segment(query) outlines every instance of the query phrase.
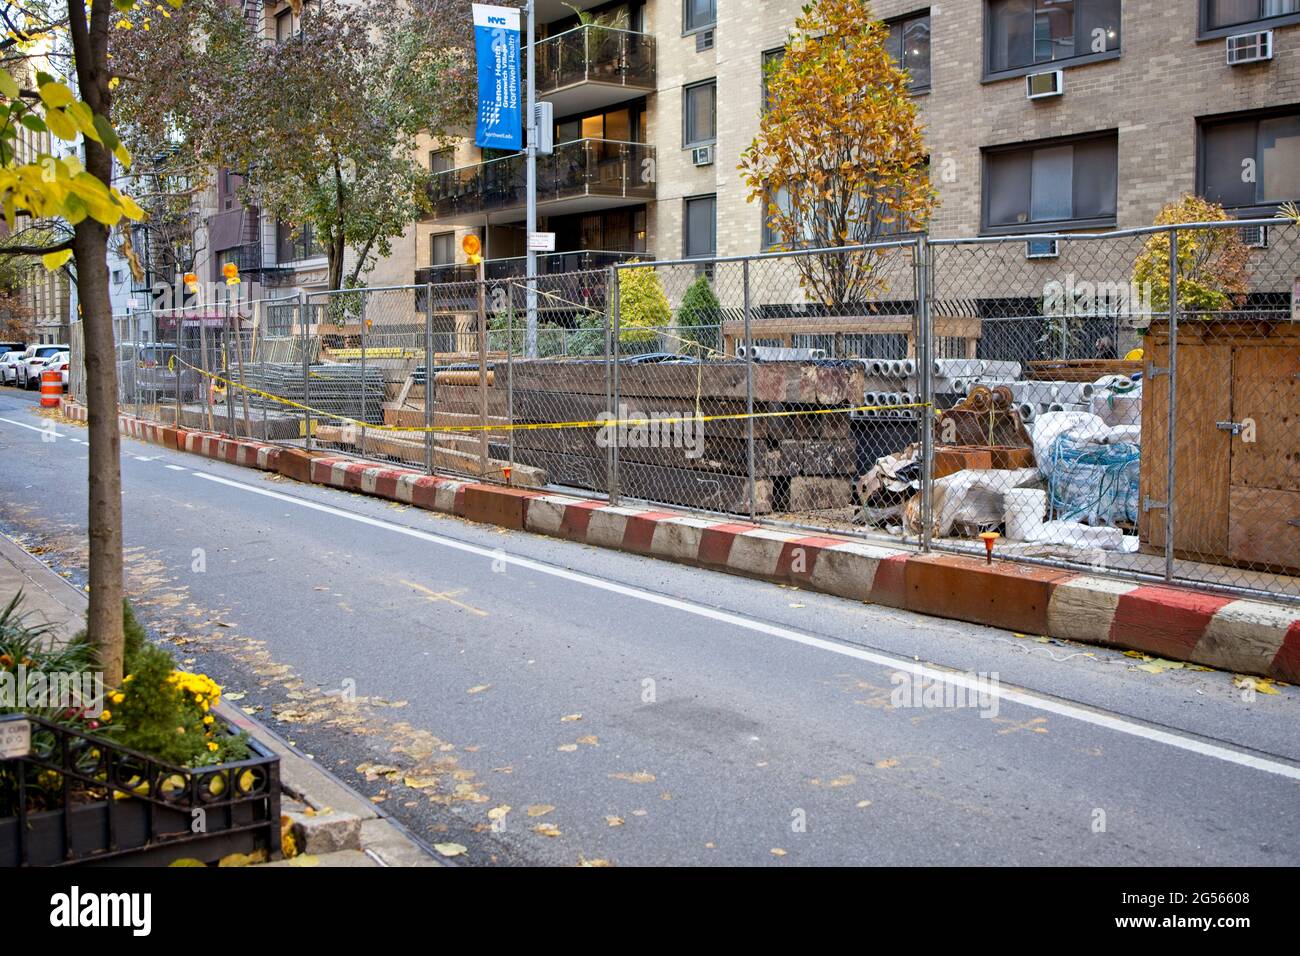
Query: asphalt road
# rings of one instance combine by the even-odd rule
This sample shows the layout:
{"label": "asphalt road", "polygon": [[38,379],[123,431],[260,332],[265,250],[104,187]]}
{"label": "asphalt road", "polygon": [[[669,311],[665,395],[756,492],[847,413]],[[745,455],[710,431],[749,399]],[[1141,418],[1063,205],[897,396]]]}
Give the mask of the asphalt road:
{"label": "asphalt road", "polygon": [[[1296,865],[1300,854],[1300,691],[1244,694],[1229,674],[1195,669],[1139,670],[1143,662],[1112,651],[954,623],[521,533],[507,532],[330,489],[309,486],[123,439],[124,504],[129,586],[139,614],[188,667],[216,676],[233,699],[432,843],[461,843],[467,863],[806,864]],[[85,567],[85,431],[62,423],[52,441],[28,394],[0,388],[0,524],[78,581]],[[898,706],[897,681],[926,666],[952,689],[968,675],[996,675],[996,694],[974,699],[952,692],[937,706]]]}

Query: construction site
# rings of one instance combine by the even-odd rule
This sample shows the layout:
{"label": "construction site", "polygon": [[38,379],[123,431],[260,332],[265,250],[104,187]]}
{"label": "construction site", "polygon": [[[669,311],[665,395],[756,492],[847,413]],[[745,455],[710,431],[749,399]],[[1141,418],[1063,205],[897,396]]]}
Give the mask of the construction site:
{"label": "construction site", "polygon": [[[1024,262],[1024,243],[887,244],[869,249],[708,262],[636,263],[607,270],[540,277],[531,328],[524,279],[349,291],[221,310],[193,308],[153,317],[154,367],[120,353],[123,401],[152,420],[515,486],[650,503],[768,523],[983,554],[986,548],[1026,561],[1300,599],[1300,483],[1294,463],[1295,368],[1300,367],[1300,339],[1283,239],[1255,265],[1252,290],[1214,311],[1170,308],[1170,292],[1143,295],[1129,279],[1145,248],[1171,235],[1155,231],[1071,244],[1051,268]],[[855,288],[825,289],[853,256],[863,281]],[[138,326],[118,339],[136,343],[146,336]],[[1077,276],[1119,276],[1110,287]]]}

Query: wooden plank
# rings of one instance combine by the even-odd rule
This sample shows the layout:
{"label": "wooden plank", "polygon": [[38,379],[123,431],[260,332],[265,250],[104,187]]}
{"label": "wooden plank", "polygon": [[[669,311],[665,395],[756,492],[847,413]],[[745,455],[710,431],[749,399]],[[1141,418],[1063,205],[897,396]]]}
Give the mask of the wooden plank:
{"label": "wooden plank", "polygon": [[[405,463],[422,463],[424,459],[424,443],[392,434],[368,432],[365,437],[365,454],[373,456],[388,456]],[[444,444],[434,444],[434,469],[443,469],[481,477],[484,473],[481,459],[477,451],[459,451]],[[516,462],[511,474],[511,484],[519,487],[542,488],[548,483],[545,470]],[[350,445],[355,448],[360,440],[360,429],[351,435],[345,433],[345,429],[335,426],[318,426],[315,430],[316,437],[323,443]],[[487,478],[500,478],[504,467],[510,465],[507,461],[494,458],[488,461]],[[435,435],[440,441],[455,440]],[[473,441],[475,449],[478,443],[476,437]]]}
{"label": "wooden plank", "polygon": [[[1229,432],[1217,430],[1215,422],[1227,420],[1231,411],[1232,346],[1185,341],[1179,336],[1174,506],[1175,510],[1174,544],[1178,551],[1208,559],[1228,555],[1229,541],[1228,490],[1231,449]],[[1149,365],[1144,381],[1142,412],[1143,446],[1140,467],[1140,498],[1161,501],[1167,500],[1169,376],[1151,376],[1149,366],[1168,367],[1168,335],[1154,334],[1147,336],[1146,359]],[[1163,549],[1165,537],[1165,509],[1142,510],[1139,519],[1140,540],[1152,549]]]}
{"label": "wooden plank", "polygon": [[1300,340],[1273,340],[1258,338],[1248,344],[1238,345],[1233,351],[1231,420],[1249,424],[1252,432],[1231,440],[1231,482],[1233,486],[1300,491],[1300,344]]}
{"label": "wooden plank", "polygon": [[1229,555],[1236,564],[1258,570],[1279,570],[1300,574],[1300,491],[1253,488],[1235,485],[1230,486],[1229,515]]}
{"label": "wooden plank", "polygon": [[[741,475],[712,474],[620,459],[619,470],[620,490],[623,495],[674,505],[748,515],[749,478]],[[525,462],[544,469],[554,482],[604,492],[607,478],[606,462],[583,457],[516,447],[515,461]],[[755,486],[758,515],[772,512],[772,482],[768,479],[756,479]],[[500,446],[495,446],[494,454],[501,455]]]}

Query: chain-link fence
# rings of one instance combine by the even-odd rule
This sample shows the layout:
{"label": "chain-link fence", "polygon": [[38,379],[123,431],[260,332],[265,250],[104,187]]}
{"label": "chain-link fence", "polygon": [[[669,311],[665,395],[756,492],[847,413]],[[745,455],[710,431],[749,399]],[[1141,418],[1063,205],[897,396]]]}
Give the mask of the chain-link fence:
{"label": "chain-link fence", "polygon": [[521,277],[365,289],[118,318],[123,406],[148,417],[483,480],[654,503],[788,526],[886,539],[911,548],[983,553],[990,534],[999,558],[1300,600],[1300,452],[1297,445],[1300,325],[1294,310],[1300,259],[1296,226],[1278,219],[1108,233],[929,241],[924,235],[859,247],[721,259],[624,263],[594,271]]}

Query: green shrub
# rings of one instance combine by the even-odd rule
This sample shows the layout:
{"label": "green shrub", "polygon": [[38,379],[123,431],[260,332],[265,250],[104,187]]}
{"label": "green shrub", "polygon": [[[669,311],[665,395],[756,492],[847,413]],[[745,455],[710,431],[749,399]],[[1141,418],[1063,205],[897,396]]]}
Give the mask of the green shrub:
{"label": "green shrub", "polygon": [[659,331],[668,326],[672,320],[672,312],[658,273],[653,266],[643,266],[619,271],[619,313],[620,343],[647,344],[657,341]]}
{"label": "green shrub", "polygon": [[720,303],[705,275],[700,275],[687,289],[677,313],[677,323],[680,335],[684,342],[693,343],[701,348],[693,348],[688,345],[684,350],[692,354],[719,349],[722,314]]}

